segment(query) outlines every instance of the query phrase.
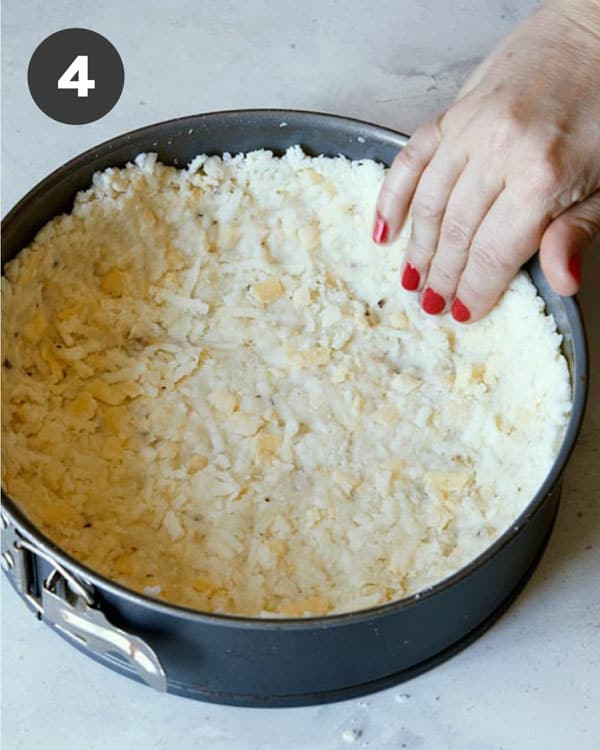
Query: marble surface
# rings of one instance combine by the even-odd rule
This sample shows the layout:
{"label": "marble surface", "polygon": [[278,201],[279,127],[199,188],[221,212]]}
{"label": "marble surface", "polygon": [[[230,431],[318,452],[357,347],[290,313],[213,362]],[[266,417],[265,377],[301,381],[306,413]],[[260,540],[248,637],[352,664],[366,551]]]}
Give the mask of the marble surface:
{"label": "marble surface", "polygon": [[[160,2],[7,0],[3,3],[2,160],[3,213],[37,181],[71,156],[113,135],[151,122],[201,111],[255,106],[304,108],[348,114],[408,131],[450,101],[467,72],[534,3],[500,0],[486,2],[379,0],[374,4],[352,0],[260,1],[175,0]],[[594,371],[585,425],[565,479],[564,497],[554,534],[536,574],[513,606],[483,638],[447,663],[403,685],[365,698],[327,706],[298,709],[254,710],[215,706],[157,694],[124,679],[84,658],[34,619],[6,584],[2,586],[2,741],[6,750],[31,750],[38,747],[83,750],[209,748],[213,750],[334,750],[338,748],[453,750],[598,750],[600,741],[600,383]],[[70,26],[86,26],[106,35],[117,46],[124,60],[126,78],[123,96],[113,111],[96,124],[72,127],[48,120],[33,104],[26,86],[26,66],[35,46],[49,33]],[[585,286],[581,296],[595,365],[600,354],[600,298],[592,287],[600,278],[599,246],[584,265]]]}

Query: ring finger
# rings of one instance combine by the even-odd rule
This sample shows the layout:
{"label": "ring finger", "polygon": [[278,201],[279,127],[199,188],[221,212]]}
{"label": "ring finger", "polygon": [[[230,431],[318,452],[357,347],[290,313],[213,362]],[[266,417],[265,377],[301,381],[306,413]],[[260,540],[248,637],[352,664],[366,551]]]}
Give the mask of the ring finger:
{"label": "ring finger", "polygon": [[470,160],[459,178],[450,196],[443,218],[436,250],[429,266],[422,303],[425,311],[435,314],[445,309],[454,296],[461,275],[466,264],[470,246],[477,230],[484,218],[503,188],[502,179],[493,179],[490,175],[498,173]]}

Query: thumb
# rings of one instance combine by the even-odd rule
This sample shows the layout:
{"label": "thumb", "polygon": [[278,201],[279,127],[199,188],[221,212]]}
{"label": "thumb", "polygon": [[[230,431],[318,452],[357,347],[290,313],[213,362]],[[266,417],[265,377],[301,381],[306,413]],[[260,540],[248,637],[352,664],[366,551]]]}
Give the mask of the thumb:
{"label": "thumb", "polygon": [[600,189],[580,203],[575,204],[552,221],[543,234],[540,245],[540,260],[543,271],[550,285],[558,294],[566,296],[575,294],[579,289],[581,278],[581,262],[582,252],[600,231]]}

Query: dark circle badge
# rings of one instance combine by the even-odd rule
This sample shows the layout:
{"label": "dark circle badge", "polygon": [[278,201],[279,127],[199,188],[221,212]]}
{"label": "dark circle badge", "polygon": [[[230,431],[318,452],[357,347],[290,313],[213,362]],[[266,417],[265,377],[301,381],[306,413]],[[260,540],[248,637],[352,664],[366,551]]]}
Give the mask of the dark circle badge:
{"label": "dark circle badge", "polygon": [[59,31],[49,36],[40,43],[33,54],[28,67],[28,83],[31,95],[39,108],[47,115],[57,121],[68,124],[83,124],[95,121],[107,114],[114,106],[120,97],[124,83],[124,70],[121,58],[114,45],[103,36],[91,30],[80,28],[71,28]]}

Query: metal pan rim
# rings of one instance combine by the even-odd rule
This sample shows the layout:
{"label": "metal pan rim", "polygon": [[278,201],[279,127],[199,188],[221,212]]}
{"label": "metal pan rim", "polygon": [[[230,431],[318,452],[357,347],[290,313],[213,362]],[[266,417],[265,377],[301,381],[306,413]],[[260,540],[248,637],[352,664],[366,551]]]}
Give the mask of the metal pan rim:
{"label": "metal pan rim", "polygon": [[[578,302],[573,298],[562,298],[561,302],[570,325],[575,359],[573,366],[573,393],[572,410],[563,441],[553,466],[537,492],[514,522],[485,550],[459,570],[429,587],[407,597],[381,605],[364,609],[316,617],[290,618],[265,618],[203,612],[157,600],[127,588],[89,569],[70,556],[39,531],[2,489],[2,511],[22,533],[63,564],[89,582],[141,606],[188,620],[237,628],[248,628],[264,630],[329,628],[353,624],[399,612],[435,596],[465,580],[478,568],[484,565],[509,543],[540,509],[546,497],[559,482],[563,471],[573,450],[582,424],[587,396],[589,367],[585,330]],[[74,157],[48,175],[29,191],[8,213],[2,221],[2,234],[17,214],[27,210],[28,206],[40,193],[49,190],[71,170],[110,152],[123,144],[149,135],[161,128],[180,129],[196,128],[212,119],[254,120],[259,127],[262,121],[278,119],[287,125],[289,120],[318,127],[320,123],[337,124],[352,137],[385,139],[401,148],[407,141],[409,136],[376,124],[336,114],[290,109],[245,109],[218,111],[176,118],[152,124],[112,138]],[[525,266],[537,285],[542,275],[537,256]]]}

